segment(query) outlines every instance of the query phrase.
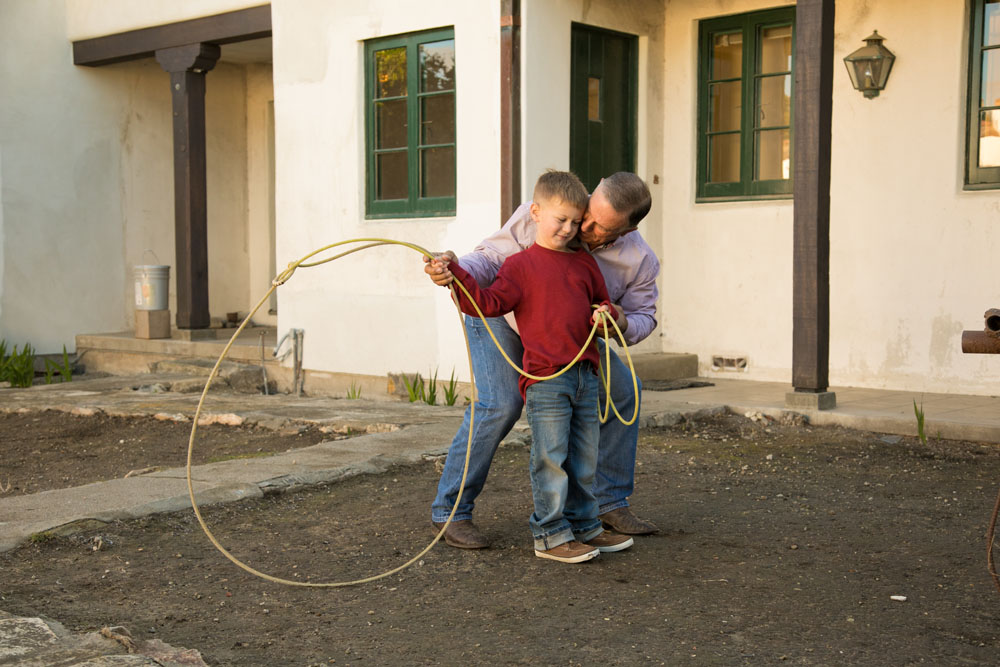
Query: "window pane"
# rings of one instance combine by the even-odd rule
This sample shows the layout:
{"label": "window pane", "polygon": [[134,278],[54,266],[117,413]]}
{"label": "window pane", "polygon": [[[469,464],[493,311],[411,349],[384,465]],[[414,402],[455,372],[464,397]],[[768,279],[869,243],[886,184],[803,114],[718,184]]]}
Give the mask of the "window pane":
{"label": "window pane", "polygon": [[588,77],[588,120],[593,121],[601,121],[600,108],[600,89],[601,79],[594,77]]}
{"label": "window pane", "polygon": [[407,147],[407,111],[405,98],[386,102],[375,102],[375,147],[379,149]]}
{"label": "window pane", "polygon": [[709,138],[710,165],[709,182],[715,183],[736,182],[740,181],[740,134],[735,134],[713,136]]}
{"label": "window pane", "polygon": [[381,200],[408,199],[408,175],[407,156],[406,152],[393,152],[376,155],[376,199]]}
{"label": "window pane", "polygon": [[1000,110],[985,111],[980,116],[979,149],[979,167],[995,167],[1000,166]]}
{"label": "window pane", "polygon": [[981,80],[982,81],[980,106],[1000,106],[1000,49],[993,49],[983,53],[983,58]]}
{"label": "window pane", "polygon": [[453,146],[421,150],[421,197],[451,197],[455,195],[455,151]]}
{"label": "window pane", "polygon": [[756,161],[756,180],[769,180],[788,179],[790,175],[790,133],[788,129],[760,131],[757,136]]}
{"label": "window pane", "polygon": [[739,78],[742,73],[742,37],[741,33],[714,34],[713,39],[711,70],[710,79]]}
{"label": "window pane", "polygon": [[1000,44],[1000,0],[989,0],[985,3],[984,10],[983,33],[983,46]]}
{"label": "window pane", "polygon": [[767,28],[761,30],[760,57],[760,73],[791,71],[792,49],[792,29],[791,25]]}
{"label": "window pane", "polygon": [[430,144],[453,143],[455,139],[455,107],[454,94],[444,94],[422,98],[421,103],[421,125],[422,131],[421,144]]}
{"label": "window pane", "polygon": [[738,130],[741,126],[741,81],[730,82],[710,85],[710,91],[711,101],[709,131],[717,131]]}
{"label": "window pane", "polygon": [[455,62],[454,39],[418,45],[421,77],[421,92],[427,92],[450,90],[455,90]]}
{"label": "window pane", "polygon": [[374,55],[375,59],[376,93],[377,98],[405,96],[407,83],[406,50],[405,46],[391,49],[376,51]]}
{"label": "window pane", "polygon": [[768,127],[790,125],[790,101],[791,75],[764,77],[758,80],[757,116],[756,127]]}

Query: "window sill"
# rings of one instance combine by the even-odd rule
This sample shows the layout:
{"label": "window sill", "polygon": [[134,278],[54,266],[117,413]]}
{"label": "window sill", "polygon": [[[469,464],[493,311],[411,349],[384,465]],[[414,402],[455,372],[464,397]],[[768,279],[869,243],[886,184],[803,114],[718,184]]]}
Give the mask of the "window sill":
{"label": "window sill", "polygon": [[403,213],[377,213],[375,214],[369,213],[365,215],[365,220],[370,220],[389,221],[393,220],[406,221],[419,221],[428,219],[453,218],[456,216],[456,211],[443,211],[441,212],[425,212]]}
{"label": "window sill", "polygon": [[763,201],[769,201],[792,200],[794,195],[786,193],[781,194],[761,195],[746,195],[719,197],[696,197],[695,204],[706,203],[748,202]]}
{"label": "window sill", "polygon": [[972,191],[991,190],[1000,189],[1000,182],[996,183],[968,183],[964,184],[963,189],[965,191]]}

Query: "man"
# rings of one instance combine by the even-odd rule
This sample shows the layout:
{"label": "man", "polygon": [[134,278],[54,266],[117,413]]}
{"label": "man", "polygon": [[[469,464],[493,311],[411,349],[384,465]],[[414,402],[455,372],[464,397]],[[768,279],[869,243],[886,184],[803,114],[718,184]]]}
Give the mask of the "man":
{"label": "man", "polygon": [[[602,180],[590,197],[577,237],[597,262],[619,317],[616,321],[630,347],[654,331],[659,261],[640,235],[633,233],[650,209],[651,199],[648,188],[637,175],[620,171]],[[477,549],[490,544],[471,520],[475,499],[483,488],[495,451],[521,414],[523,403],[518,388],[518,373],[504,360],[479,317],[466,317],[466,322],[478,395],[468,474],[460,503],[443,539],[453,547]],[[656,533],[657,526],[634,515],[627,500],[633,491],[638,422],[628,426],[613,418],[601,426],[597,471],[594,488],[603,525],[617,532],[632,535]],[[519,207],[500,230],[483,241],[474,251],[458,260],[448,252],[448,261],[456,261],[484,287],[491,284],[505,259],[529,246],[536,236],[528,202]],[[438,532],[453,509],[462,477],[468,443],[471,408],[466,410],[465,418],[450,447],[432,509],[432,524]],[[613,351],[611,355],[612,399],[622,415],[628,417],[637,408],[629,370]],[[519,363],[524,352],[517,331],[503,318],[490,318],[489,325],[509,357]],[[426,259],[425,272],[439,285],[447,284],[453,277],[446,267]],[[598,341],[601,359],[605,358],[604,342]]]}

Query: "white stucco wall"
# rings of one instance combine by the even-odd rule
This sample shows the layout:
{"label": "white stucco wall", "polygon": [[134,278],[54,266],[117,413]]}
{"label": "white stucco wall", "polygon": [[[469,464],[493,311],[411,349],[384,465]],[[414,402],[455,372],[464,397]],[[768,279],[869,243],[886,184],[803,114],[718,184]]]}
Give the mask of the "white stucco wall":
{"label": "white stucco wall", "polygon": [[[961,330],[983,330],[983,311],[1000,303],[1000,287],[995,266],[1000,250],[1000,191],[964,191],[968,42],[967,3],[921,0],[899,4],[854,2],[838,7],[834,104],[831,233],[831,380],[843,384],[935,391],[996,393],[1000,382],[1000,355],[962,355]],[[852,89],[841,58],[860,46],[874,28],[887,38],[885,44],[897,57],[886,90],[870,101]]]}
{"label": "white stucco wall", "polygon": [[[837,3],[833,106],[833,145],[831,199],[831,280],[830,384],[908,389],[915,391],[996,392],[1000,356],[960,354],[960,330],[982,328],[982,311],[1000,301],[993,263],[999,242],[997,191],[962,191],[967,67],[967,13],[964,4],[929,1],[876,3],[844,1]],[[792,321],[792,202],[695,203],[697,22],[704,18],[772,7],[787,3],[733,0],[708,3],[691,0],[676,0],[668,4],[664,42],[667,46],[663,93],[669,101],[664,119],[663,253],[664,317],[677,325],[664,329],[663,350],[696,352],[707,375],[712,354],[746,355],[750,364],[748,373],[725,376],[790,382]],[[866,99],[852,88],[842,61],[876,28],[897,57],[887,88],[877,99]]]}
{"label": "white stucco wall", "polygon": [[0,85],[4,100],[0,107],[0,147],[4,244],[3,272],[0,282],[0,337],[12,344],[30,343],[40,352],[74,349],[73,335],[78,331],[70,322],[89,328],[123,325],[122,290],[124,271],[122,219],[119,190],[118,117],[111,82],[76,75],[71,64],[70,45],[65,37],[63,0],[44,0],[40,2],[17,1],[0,4],[0,39],[6,55],[0,59]]}
{"label": "white stucco wall", "polygon": [[[116,28],[115,3],[13,0],[0,4],[0,38],[6,56],[0,60],[0,89],[4,90],[4,104],[0,106],[0,169],[5,176],[0,188],[3,245],[0,249],[0,336],[17,345],[28,341],[42,353],[74,348],[75,334],[132,329],[134,296],[132,266],[157,261],[144,251],[151,248],[159,261],[174,266],[173,213],[172,123],[168,75],[151,59],[96,68],[73,66],[70,35],[103,34]],[[214,316],[248,309],[247,141],[247,68],[224,62],[208,75],[207,110],[209,215],[210,309]],[[176,314],[174,278],[172,274],[170,308]],[[224,11],[207,3],[186,3],[192,7]]]}
{"label": "white stucco wall", "polygon": [[789,4],[770,2],[676,0],[667,6],[664,39],[666,53],[662,89],[666,110],[661,120],[663,127],[663,244],[659,248],[662,265],[662,316],[668,324],[663,331],[662,350],[698,353],[701,373],[708,373],[712,354],[749,356],[751,367],[750,378],[783,380],[790,378],[791,350],[791,255],[792,203],[788,201],[695,204],[695,182],[697,110],[697,36],[699,19]]}
{"label": "white stucco wall", "polygon": [[[651,191],[654,206],[640,228],[640,233],[655,250],[663,246],[663,214],[659,176],[663,163],[663,99],[660,93],[663,68],[664,3],[660,0],[609,0],[602,2],[586,2],[582,0],[547,0],[522,2],[522,192],[526,200],[530,198],[536,177],[548,168],[569,169],[570,119],[571,25],[575,23],[637,35],[639,44],[638,73],[638,119],[636,173],[646,181]],[[661,333],[668,324],[660,308],[659,326],[647,339],[635,347],[636,352],[660,351]]]}
{"label": "white stucco wall", "polygon": [[[449,0],[408,3],[380,0],[364,3],[322,0],[285,0],[272,4],[274,66],[277,193],[277,262],[279,268],[324,245],[359,237],[378,237],[409,241],[432,250],[451,249],[460,254],[471,250],[479,240],[499,227],[499,6],[496,1],[471,3]],[[375,375],[401,371],[426,373],[436,368],[447,378],[453,369],[467,379],[468,366],[454,308],[445,289],[434,287],[426,277],[419,253],[394,245],[365,251],[317,268],[300,269],[279,291],[279,337],[293,327],[305,330],[304,366],[311,369]],[[457,212],[453,217],[417,219],[365,220],[363,80],[364,39],[454,25],[456,50]]]}

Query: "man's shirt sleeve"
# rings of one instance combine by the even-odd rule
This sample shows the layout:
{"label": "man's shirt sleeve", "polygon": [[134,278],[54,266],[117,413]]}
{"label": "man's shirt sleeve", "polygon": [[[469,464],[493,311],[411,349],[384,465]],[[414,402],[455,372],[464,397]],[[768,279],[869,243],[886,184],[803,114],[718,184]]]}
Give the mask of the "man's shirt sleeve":
{"label": "man's shirt sleeve", "polygon": [[500,267],[508,257],[532,245],[534,241],[535,228],[530,216],[530,202],[519,206],[502,228],[482,241],[472,252],[459,258],[459,263],[467,272],[473,276],[481,287],[488,287],[495,279]]}
{"label": "man's shirt sleeve", "polygon": [[630,345],[634,345],[643,340],[650,335],[657,325],[656,312],[656,306],[658,295],[658,289],[656,283],[660,268],[659,261],[651,251],[644,255],[632,281],[628,283],[621,299],[620,304],[624,309],[628,325],[624,335],[626,342]]}

